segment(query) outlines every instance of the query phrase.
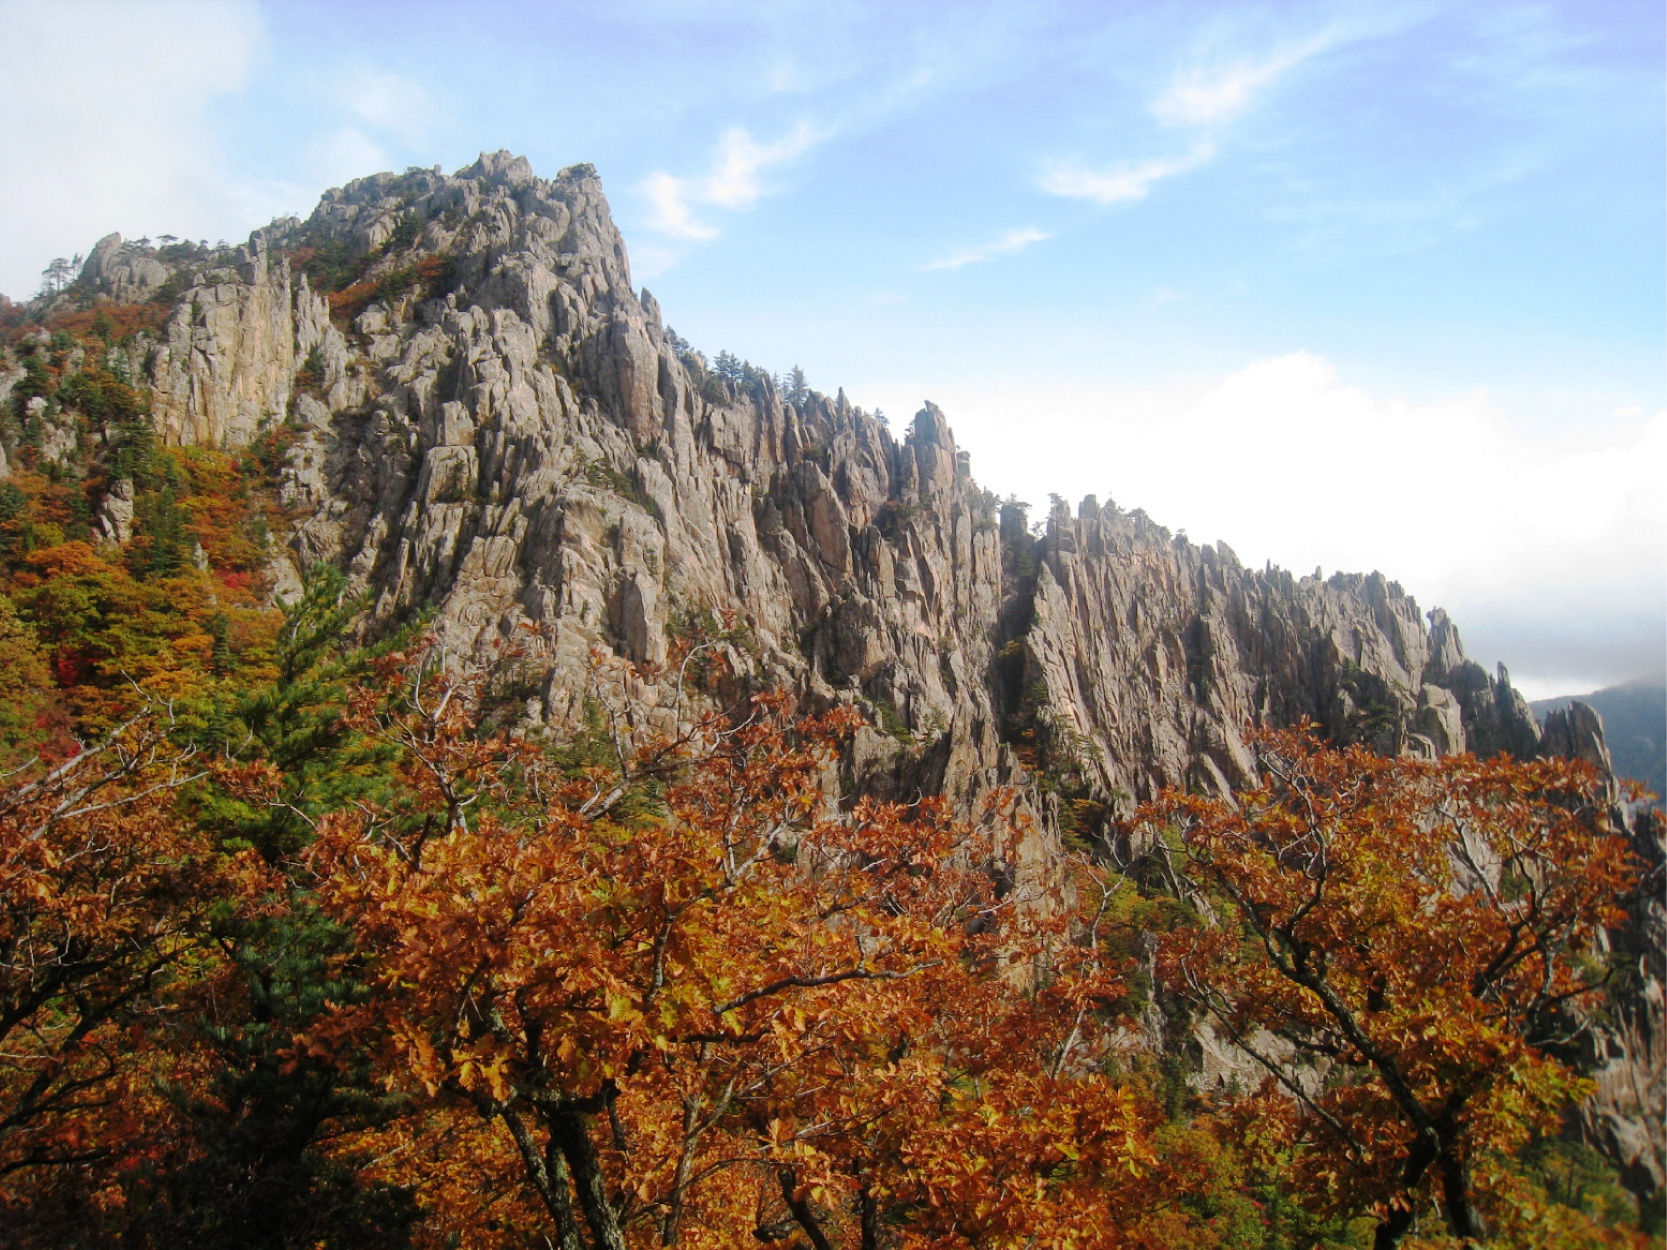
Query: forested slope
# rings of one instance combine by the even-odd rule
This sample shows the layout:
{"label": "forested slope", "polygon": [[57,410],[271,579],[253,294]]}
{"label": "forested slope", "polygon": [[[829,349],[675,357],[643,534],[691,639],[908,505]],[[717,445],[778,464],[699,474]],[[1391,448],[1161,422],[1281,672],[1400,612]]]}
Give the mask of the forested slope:
{"label": "forested slope", "polygon": [[[1210,874],[1204,840],[1299,742],[1256,734],[1307,721],[1412,830],[1445,785],[1523,805],[1523,832],[1578,815],[1594,864],[1620,817],[1596,720],[1578,708],[1547,718],[1465,657],[1454,624],[1378,574],[1296,578],[1093,499],[1035,520],[979,489],[942,413],[925,405],[904,435],[854,407],[685,342],[633,286],[598,180],[580,165],[547,182],[505,153],[447,175],[379,175],[330,193],[308,220],[275,222],[241,247],[129,244],[111,235],[56,292],[0,311],[0,747],[13,767],[11,947],[40,960],[19,983],[12,1025],[34,1039],[12,1064],[5,1212],[40,1241],[118,1234],[134,1244],[476,1244],[730,1237],[871,1244],[1347,1245],[1417,1210],[1461,1233],[1448,1165],[1479,1170],[1477,1220],[1603,1241],[1629,1204],[1600,1159],[1553,1137],[1561,1107],[1645,1198],[1660,1190],[1662,1055],[1658,825],[1626,830],[1629,853],[1572,895],[1545,972],[1597,1031],[1558,1024],[1553,1002],[1478,969],[1459,1010],[1419,1023],[1396,1007],[1379,1024],[1451,1032],[1465,1082],[1435,1065],[1388,1076],[1364,1033],[1299,1019],[1262,1026],[1321,1041],[1305,1077],[1259,1060],[1237,1009],[1193,993],[1173,954],[1225,914],[1256,926],[1276,899]],[[1518,906],[1515,850],[1484,853],[1455,894]],[[1386,1088],[1373,1143],[1314,1127],[1351,1111],[1324,1099]],[[1435,993],[1357,974],[1362,1011]],[[1448,1128],[1421,1127],[1419,1099],[1455,1099]],[[1321,1197],[1344,1155],[1356,1171],[1340,1204]],[[1311,1100],[1259,1145],[1248,1124]],[[117,811],[138,858],[108,857]],[[1591,764],[1593,774],[1544,773],[1547,754]]]}

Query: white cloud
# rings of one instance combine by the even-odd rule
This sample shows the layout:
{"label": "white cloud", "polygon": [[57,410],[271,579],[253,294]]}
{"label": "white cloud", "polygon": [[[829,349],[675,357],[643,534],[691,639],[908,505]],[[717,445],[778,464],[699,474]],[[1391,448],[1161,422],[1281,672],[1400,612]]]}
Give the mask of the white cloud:
{"label": "white cloud", "polygon": [[694,221],[692,216],[694,195],[691,186],[692,180],[678,178],[662,171],[651,175],[642,183],[641,190],[654,208],[653,225],[665,233],[687,239],[697,240],[713,238],[718,233],[716,229]]}
{"label": "white cloud", "polygon": [[305,171],[309,181],[323,187],[338,186],[371,173],[389,168],[392,162],[383,147],[358,127],[348,126],[332,130],[310,144],[306,150]]}
{"label": "white cloud", "polygon": [[665,233],[692,240],[710,239],[718,233],[716,228],[696,219],[694,213],[700,206],[734,210],[750,207],[765,194],[764,172],[799,157],[825,136],[807,122],[803,122],[774,143],[760,143],[744,128],[732,127],[722,135],[707,174],[683,178],[661,171],[650,175],[639,187],[654,209],[653,225]]}
{"label": "white cloud", "polygon": [[655,280],[675,267],[682,257],[682,250],[676,247],[649,245],[632,248],[630,253],[631,267],[634,280],[641,283]]}
{"label": "white cloud", "polygon": [[912,413],[926,392],[944,408],[982,484],[1044,505],[1050,491],[1074,501],[1089,493],[1147,512],[1201,542],[1228,541],[1248,566],[1270,561],[1297,572],[1380,569],[1429,607],[1452,611],[1475,658],[1509,663],[1517,683],[1537,696],[1586,690],[1660,669],[1667,570],[1667,495],[1659,476],[1667,457],[1667,414],[1616,413],[1551,433],[1514,424],[1481,391],[1417,403],[1367,393],[1340,380],[1327,360],[1299,352],[1255,363],[1213,384],[1158,389],[975,383],[923,392],[918,385],[866,388],[858,402]]}
{"label": "white cloud", "polygon": [[1300,63],[1338,43],[1340,33],[1334,30],[1283,47],[1261,58],[1244,58],[1190,65],[1176,72],[1166,89],[1152,102],[1151,111],[1160,122],[1172,125],[1210,125],[1226,121],[1246,110],[1254,97]]}
{"label": "white cloud", "polygon": [[47,259],[83,250],[113,228],[131,234],[168,232],[211,239],[248,230],[251,195],[228,181],[209,113],[214,101],[243,87],[263,37],[259,12],[245,0],[161,0],[141,5],[122,0],[0,0],[0,28],[7,32],[0,53],[0,75],[6,83],[6,123],[0,134],[0,289],[17,298],[33,295]]}
{"label": "white cloud", "polygon": [[1107,170],[1094,170],[1072,164],[1055,164],[1043,177],[1041,188],[1049,193],[1066,197],[1090,199],[1103,204],[1144,199],[1157,182],[1199,167],[1211,159],[1215,151],[1213,143],[1203,142],[1183,156],[1122,163]]}
{"label": "white cloud", "polygon": [[970,264],[984,262],[999,256],[1016,252],[1052,237],[1049,233],[1033,228],[1012,230],[990,243],[961,250],[941,259],[930,262],[920,267],[925,271],[955,270]]}
{"label": "white cloud", "polygon": [[345,108],[363,124],[393,135],[409,144],[418,145],[425,139],[434,119],[435,109],[427,92],[419,85],[400,75],[370,66],[358,66],[337,86],[337,96]]}

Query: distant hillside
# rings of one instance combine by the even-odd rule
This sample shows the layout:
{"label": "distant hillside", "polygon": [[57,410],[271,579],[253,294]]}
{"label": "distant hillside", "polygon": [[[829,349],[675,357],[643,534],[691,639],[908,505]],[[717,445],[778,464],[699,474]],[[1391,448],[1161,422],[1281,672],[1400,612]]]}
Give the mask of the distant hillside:
{"label": "distant hillside", "polygon": [[1530,704],[1536,716],[1542,719],[1548,711],[1565,707],[1576,699],[1593,707],[1603,718],[1606,738],[1617,774],[1642,781],[1657,797],[1667,794],[1667,681],[1646,679],[1603,689],[1590,694],[1534,701]]}

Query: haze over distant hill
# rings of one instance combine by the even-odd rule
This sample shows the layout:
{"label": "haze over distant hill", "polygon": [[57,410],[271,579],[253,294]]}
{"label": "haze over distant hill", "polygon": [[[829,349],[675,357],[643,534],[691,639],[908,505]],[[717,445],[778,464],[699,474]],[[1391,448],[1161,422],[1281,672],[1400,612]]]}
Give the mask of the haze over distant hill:
{"label": "haze over distant hill", "polygon": [[1565,708],[1576,699],[1594,708],[1603,718],[1606,738],[1617,775],[1642,781],[1658,799],[1667,791],[1667,681],[1660,677],[1641,679],[1582,695],[1532,701],[1531,708],[1540,719],[1549,711]]}

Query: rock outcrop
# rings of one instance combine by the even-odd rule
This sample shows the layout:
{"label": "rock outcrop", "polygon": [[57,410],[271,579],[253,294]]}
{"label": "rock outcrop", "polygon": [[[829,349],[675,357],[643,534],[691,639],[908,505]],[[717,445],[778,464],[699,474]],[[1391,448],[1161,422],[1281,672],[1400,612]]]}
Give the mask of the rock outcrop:
{"label": "rock outcrop", "polygon": [[160,290],[172,275],[172,269],[149,248],[125,244],[120,234],[112,233],[99,241],[88,255],[80,275],[81,282],[91,289],[101,292],[116,304],[135,304],[147,301]]}
{"label": "rock outcrop", "polygon": [[[1320,577],[1244,568],[1227,545],[1199,546],[1107,501],[1057,508],[1038,525],[978,487],[941,411],[927,402],[901,438],[839,395],[785,399],[768,376],[741,369],[722,376],[664,326],[656,300],[637,289],[595,171],[581,164],[542,181],[523,160],[498,152],[451,176],[424,170],[366,178],[327,194],[309,220],[274,223],[243,247],[173,269],[110,236],[93,249],[83,281],[113,301],[147,297],[172,280],[181,290],[146,366],[158,428],[168,441],[235,446],[280,425],[290,440],[283,501],[301,518],[272,575],[284,587],[311,561],[337,562],[370,597],[369,630],[430,610],[437,638],[457,655],[489,661],[534,636],[540,641],[525,682],[527,714],[556,724],[580,719],[597,649],[652,669],[695,633],[726,652],[741,684],[791,689],[809,706],[855,703],[872,722],[847,763],[849,784],[888,794],[942,790],[970,808],[995,787],[1016,786],[1038,821],[1022,870],[1045,873],[1063,834],[1090,832],[1165,785],[1228,789],[1251,773],[1246,726],[1311,719],[1334,738],[1434,756],[1465,750],[1602,756],[1601,731],[1572,713],[1540,730],[1502,668],[1492,677],[1465,656],[1456,627],[1379,574]],[[1652,1033],[1628,1041],[1656,1084],[1636,1106],[1617,1096],[1592,1114],[1634,1127],[1592,1132],[1631,1151],[1640,1108],[1660,1117],[1661,1039]],[[307,277],[325,255],[348,277],[326,294]],[[121,536],[124,500],[110,499],[99,513],[103,533]],[[670,683],[644,680],[637,694],[647,716]]]}
{"label": "rock outcrop", "polygon": [[[157,427],[169,441],[235,446],[280,423],[294,432],[284,500],[303,513],[288,559],[340,561],[375,598],[375,623],[427,606],[446,645],[482,657],[529,625],[552,638],[543,713],[558,720],[573,713],[574,668],[598,645],[641,663],[664,658],[669,630],[700,611],[734,611],[753,642],[745,663],[757,680],[863,704],[898,743],[909,782],[959,787],[973,771],[1069,767],[1090,787],[1139,799],[1170,783],[1224,787],[1246,776],[1245,725],[1309,717],[1334,736],[1436,754],[1475,747],[1533,753],[1538,729],[1503,673],[1492,679],[1464,657],[1455,627],[1379,575],[1317,578],[1243,568],[1226,545],[1200,547],[1108,502],[1055,511],[1036,532],[978,488],[942,413],[927,403],[903,438],[837,396],[785,402],[768,377],[719,377],[663,327],[653,296],[636,291],[598,179],[588,165],[540,181],[524,160],[498,152],[449,178],[431,170],[372,177],[328,194],[308,222],[277,222],[240,247],[173,270],[111,235],[93,248],[83,279],[115,301],[188,276],[147,365]],[[359,262],[348,300],[314,291],[297,260],[324,247]],[[420,276],[424,261],[445,267],[444,291]]]}

